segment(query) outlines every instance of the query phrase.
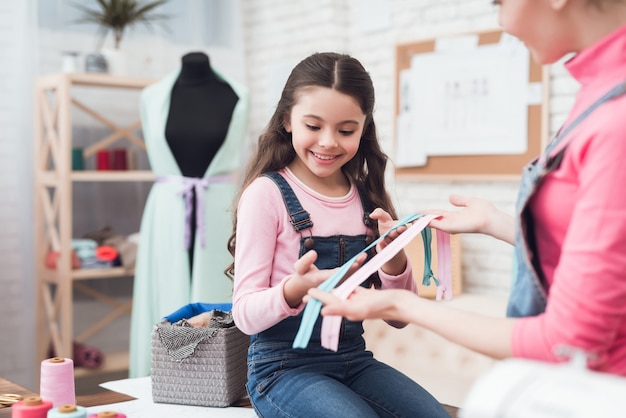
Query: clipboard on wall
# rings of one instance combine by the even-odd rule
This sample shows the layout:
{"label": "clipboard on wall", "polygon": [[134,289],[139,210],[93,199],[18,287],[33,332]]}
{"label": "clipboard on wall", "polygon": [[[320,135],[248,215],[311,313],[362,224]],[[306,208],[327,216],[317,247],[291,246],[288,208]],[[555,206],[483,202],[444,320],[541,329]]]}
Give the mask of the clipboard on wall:
{"label": "clipboard on wall", "polygon": [[[517,88],[518,97],[526,93],[526,102],[521,104],[526,112],[523,117],[523,148],[509,150],[505,153],[474,151],[454,153],[439,152],[427,153],[420,163],[421,157],[414,158],[415,154],[399,143],[400,123],[396,125],[393,160],[396,164],[395,173],[398,178],[424,177],[463,180],[506,180],[519,178],[524,165],[539,155],[546,142],[548,132],[547,113],[548,86],[549,76],[546,69],[533,61],[525,48],[528,69],[522,77],[527,78],[527,84],[522,80],[515,86],[510,85],[493,90],[502,96],[502,92],[509,88]],[[447,38],[423,40],[396,46],[395,101],[395,115],[399,123],[401,114],[406,115],[406,103],[405,80],[409,72],[415,77],[414,71],[416,61],[423,68],[435,71],[437,67],[431,67],[428,63],[437,61],[425,59],[437,58],[438,46],[444,39],[458,39],[474,37],[475,51],[488,52],[505,42],[507,35],[500,30],[493,30]],[[460,116],[442,111],[434,114],[441,125],[449,123],[443,119]],[[436,99],[436,104],[426,103],[427,106],[444,109],[452,100]],[[436,94],[428,96],[429,100],[446,96],[449,92],[441,87]],[[419,147],[419,140],[424,136],[408,136],[413,148]],[[493,74],[497,74],[501,61],[493,60],[494,65],[488,69]],[[476,81],[467,76],[466,84],[469,89],[476,89]],[[480,111],[480,103],[473,102],[467,109],[472,112]],[[399,165],[397,158],[410,159]],[[459,138],[471,130],[460,130]],[[501,138],[492,130],[494,141]],[[436,141],[437,146],[446,145],[444,141]],[[427,124],[434,117],[430,115],[425,120]],[[497,112],[502,111],[492,105],[491,109]],[[465,144],[471,148],[471,137]],[[410,123],[414,123],[419,118],[412,117]],[[418,162],[411,165],[411,158]],[[453,141],[450,150],[455,150]],[[490,54],[474,54],[484,56]]]}

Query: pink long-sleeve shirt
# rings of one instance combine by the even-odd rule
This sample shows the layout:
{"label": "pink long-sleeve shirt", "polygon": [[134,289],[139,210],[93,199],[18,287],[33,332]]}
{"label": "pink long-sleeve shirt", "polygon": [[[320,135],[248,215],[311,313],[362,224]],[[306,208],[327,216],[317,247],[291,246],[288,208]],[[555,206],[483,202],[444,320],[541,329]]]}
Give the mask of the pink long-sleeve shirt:
{"label": "pink long-sleeve shirt", "polygon": [[[283,291],[284,284],[294,272],[294,264],[298,258],[301,236],[293,229],[279,189],[269,177],[259,177],[245,189],[238,204],[233,305],[233,316],[236,324],[245,333],[251,335],[264,331],[287,317],[299,314],[304,308],[304,304],[292,309],[286,302]],[[321,195],[300,182],[289,170],[279,171],[292,187],[304,210],[308,211],[314,224],[311,230],[302,231],[303,236],[309,236],[309,231],[313,236],[350,235],[366,234],[368,230],[363,221],[363,209],[357,189],[353,186],[346,196],[335,198]],[[402,288],[417,292],[417,287],[413,278],[408,260],[406,269],[400,276],[390,276],[379,270],[382,288]]]}
{"label": "pink long-sleeve shirt", "polygon": [[[559,169],[545,178],[530,206],[535,220],[537,250],[542,268],[549,283],[548,305],[544,314],[519,320],[514,329],[512,343],[514,356],[557,362],[555,348],[559,345],[567,345],[595,353],[597,360],[589,365],[595,369],[626,376],[626,191],[626,96],[621,96],[597,109],[569,135],[555,151],[568,145]],[[566,64],[568,71],[582,85],[566,125],[618,83],[626,81],[626,25],[587,49],[581,52]]]}

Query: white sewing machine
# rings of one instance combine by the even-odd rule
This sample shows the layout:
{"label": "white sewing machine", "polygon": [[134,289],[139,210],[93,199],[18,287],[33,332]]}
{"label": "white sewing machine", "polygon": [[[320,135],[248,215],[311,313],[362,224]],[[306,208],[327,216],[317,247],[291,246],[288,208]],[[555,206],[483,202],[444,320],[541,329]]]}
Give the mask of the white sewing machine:
{"label": "white sewing machine", "polygon": [[596,417],[611,418],[626,417],[626,378],[586,370],[586,356],[575,352],[569,363],[551,364],[526,360],[512,359],[499,362],[488,372],[477,380],[471,389],[459,412],[459,418],[488,418],[492,417],[505,418],[585,418]]}

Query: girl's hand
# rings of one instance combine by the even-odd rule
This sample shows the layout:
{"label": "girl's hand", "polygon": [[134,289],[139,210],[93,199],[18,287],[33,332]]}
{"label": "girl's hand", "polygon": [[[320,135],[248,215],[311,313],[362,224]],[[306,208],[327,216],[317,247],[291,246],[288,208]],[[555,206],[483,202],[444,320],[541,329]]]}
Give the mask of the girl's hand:
{"label": "girl's hand", "polygon": [[[372,219],[378,221],[378,229],[381,236],[383,235],[396,225],[398,221],[393,219],[389,213],[380,208],[376,208],[369,216]],[[377,247],[377,251],[380,251],[388,245],[392,241],[396,238],[403,232],[407,229],[403,226],[393,231],[384,239],[378,243]]]}
{"label": "girl's hand", "polygon": [[[314,264],[317,258],[317,254],[313,249],[304,254],[294,265],[294,272],[285,284],[284,289],[284,293],[285,299],[290,306],[294,308],[302,303],[302,299],[309,289],[318,286],[330,277],[338,269],[328,269],[320,270]],[[366,254],[361,254],[350,268],[344,278],[346,278],[359,268],[365,260],[367,256]]]}
{"label": "girl's hand", "polygon": [[[378,226],[379,232],[382,236],[397,224],[397,220],[394,220],[389,213],[380,208],[376,208],[370,215],[370,218],[378,221]],[[387,274],[397,276],[405,271],[407,260],[404,251],[400,251],[390,260],[383,266],[382,270]],[[407,229],[405,225],[392,231],[382,240],[377,245],[377,252],[381,251],[391,242]]]}

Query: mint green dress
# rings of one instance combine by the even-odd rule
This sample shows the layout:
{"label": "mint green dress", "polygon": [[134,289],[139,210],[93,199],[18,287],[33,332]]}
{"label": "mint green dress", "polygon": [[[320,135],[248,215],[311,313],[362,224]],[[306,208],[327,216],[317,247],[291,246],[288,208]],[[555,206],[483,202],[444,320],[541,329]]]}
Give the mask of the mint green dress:
{"label": "mint green dress", "polygon": [[[204,230],[195,234],[193,271],[190,271],[188,254],[185,245],[185,202],[180,193],[183,185],[175,181],[155,182],[149,193],[142,217],[134,283],[130,341],[130,378],[150,375],[151,349],[151,333],[154,325],[167,315],[191,302],[223,303],[232,301],[232,281],[225,276],[224,271],[233,260],[227,249],[227,242],[232,230],[233,201],[236,191],[236,172],[240,169],[244,152],[248,111],[248,94],[245,87],[214,70],[215,74],[231,86],[239,98],[233,112],[227,135],[221,147],[211,162],[204,176],[210,183],[204,191]],[[169,111],[171,90],[181,70],[177,70],[142,91],[140,99],[140,111],[149,162],[155,175],[175,179],[182,175],[165,137],[165,128]],[[202,232],[205,237],[205,244],[200,243]]]}

